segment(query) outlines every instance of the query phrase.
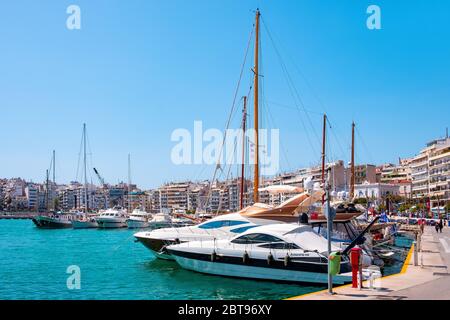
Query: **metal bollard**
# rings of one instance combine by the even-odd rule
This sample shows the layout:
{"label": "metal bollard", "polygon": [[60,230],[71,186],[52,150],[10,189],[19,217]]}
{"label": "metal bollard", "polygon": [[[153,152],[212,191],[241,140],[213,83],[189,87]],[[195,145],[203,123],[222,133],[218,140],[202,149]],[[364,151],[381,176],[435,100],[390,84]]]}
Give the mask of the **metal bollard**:
{"label": "metal bollard", "polygon": [[414,250],[414,266],[418,266],[418,252],[417,241],[415,241],[413,242]]}
{"label": "metal bollard", "polygon": [[417,241],[418,251],[421,251],[421,235],[419,232],[417,236]]}

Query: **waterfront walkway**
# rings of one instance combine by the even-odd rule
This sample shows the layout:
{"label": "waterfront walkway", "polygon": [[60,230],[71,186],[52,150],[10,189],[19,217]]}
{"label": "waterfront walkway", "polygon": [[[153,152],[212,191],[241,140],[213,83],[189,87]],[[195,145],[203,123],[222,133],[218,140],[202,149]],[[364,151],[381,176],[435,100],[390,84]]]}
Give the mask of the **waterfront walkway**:
{"label": "waterfront walkway", "polygon": [[421,249],[418,255],[418,266],[414,266],[413,247],[410,251],[401,272],[397,274],[384,277],[379,281],[379,285],[377,289],[368,289],[368,282],[366,281],[362,284],[366,287],[361,290],[352,288],[351,284],[334,288],[335,295],[329,295],[326,290],[294,297],[287,300],[365,300],[369,299],[398,300],[409,299],[432,300],[445,300],[450,299],[450,227],[444,227],[442,234],[437,234],[434,227],[426,227],[421,239]]}

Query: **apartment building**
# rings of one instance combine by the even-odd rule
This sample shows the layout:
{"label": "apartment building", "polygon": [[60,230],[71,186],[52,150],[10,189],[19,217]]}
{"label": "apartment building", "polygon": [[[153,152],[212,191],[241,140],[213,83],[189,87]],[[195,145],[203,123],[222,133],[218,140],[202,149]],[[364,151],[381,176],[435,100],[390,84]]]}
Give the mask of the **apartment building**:
{"label": "apartment building", "polygon": [[147,206],[147,195],[145,192],[138,189],[131,190],[133,191],[128,192],[125,198],[125,206],[128,210],[130,212],[136,208],[139,207],[146,208]]}
{"label": "apartment building", "polygon": [[191,183],[189,182],[180,182],[176,183],[168,183],[153,191],[152,202],[152,212],[160,212],[166,210],[171,210],[175,212],[185,212],[188,208],[188,204],[193,202],[188,200],[188,193]]}
{"label": "apartment building", "polygon": [[418,199],[429,198],[431,208],[445,206],[450,200],[450,138],[445,138],[431,141],[418,155],[412,158],[410,163],[412,183],[411,191],[413,199]]}
{"label": "apartment building", "polygon": [[34,211],[38,209],[38,204],[39,204],[38,200],[39,190],[37,186],[33,184],[30,183],[26,185],[25,191],[25,195],[27,199],[28,205],[28,209]]}
{"label": "apartment building", "polygon": [[401,163],[397,165],[391,164],[385,164],[380,167],[381,173],[379,182],[384,183],[396,183],[400,181],[411,181],[411,169],[410,164],[411,166],[412,159],[404,159]]}
{"label": "apartment building", "polygon": [[429,153],[428,162],[429,184],[429,194],[431,207],[444,206],[450,201],[450,139],[448,138],[436,143]]}
{"label": "apartment building", "polygon": [[[349,173],[342,160],[337,161],[328,163],[325,164],[325,173],[330,172],[330,177],[331,189],[334,191],[340,191],[347,190],[348,186],[349,178]],[[300,180],[298,186],[302,186],[303,182],[307,177],[311,177],[313,183],[322,183],[322,166],[316,166],[308,169],[300,171],[297,180],[301,179],[302,183],[300,185]]]}
{"label": "apartment building", "polygon": [[[377,181],[376,166],[371,164],[362,164],[360,165],[355,165],[355,185],[360,184],[367,183],[365,182],[372,183],[376,183]],[[348,179],[350,182],[351,172],[350,168],[347,168],[348,174]]]}

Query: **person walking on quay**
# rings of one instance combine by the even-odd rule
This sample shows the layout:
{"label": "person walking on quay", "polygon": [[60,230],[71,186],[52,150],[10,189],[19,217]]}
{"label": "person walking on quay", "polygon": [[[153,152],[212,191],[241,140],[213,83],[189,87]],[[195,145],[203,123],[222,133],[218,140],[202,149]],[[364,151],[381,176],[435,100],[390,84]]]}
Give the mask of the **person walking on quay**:
{"label": "person walking on quay", "polygon": [[439,222],[439,227],[440,233],[442,233],[443,225],[443,221],[441,218]]}
{"label": "person walking on quay", "polygon": [[435,224],[435,229],[438,234],[439,232],[439,228],[440,230],[439,224],[437,221]]}
{"label": "person walking on quay", "polygon": [[423,218],[419,220],[420,227],[421,233],[422,234],[424,233],[424,229],[426,222],[427,221]]}

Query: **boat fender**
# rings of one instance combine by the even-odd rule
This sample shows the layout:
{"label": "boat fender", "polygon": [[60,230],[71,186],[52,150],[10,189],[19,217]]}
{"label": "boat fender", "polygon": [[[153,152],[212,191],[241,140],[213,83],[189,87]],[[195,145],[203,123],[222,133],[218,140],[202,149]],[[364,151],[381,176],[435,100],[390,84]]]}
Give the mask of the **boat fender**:
{"label": "boat fender", "polygon": [[270,253],[267,258],[267,264],[270,265],[271,265],[274,260],[274,258],[272,254]]}
{"label": "boat fender", "polygon": [[246,264],[248,263],[250,258],[249,257],[248,253],[246,251],[243,256],[243,263]]}
{"label": "boat fender", "polygon": [[284,259],[284,265],[287,267],[290,261],[290,256],[288,255],[286,255]]}
{"label": "boat fender", "polygon": [[211,255],[211,262],[215,262],[217,258],[217,255],[215,251],[213,251],[213,253]]}

